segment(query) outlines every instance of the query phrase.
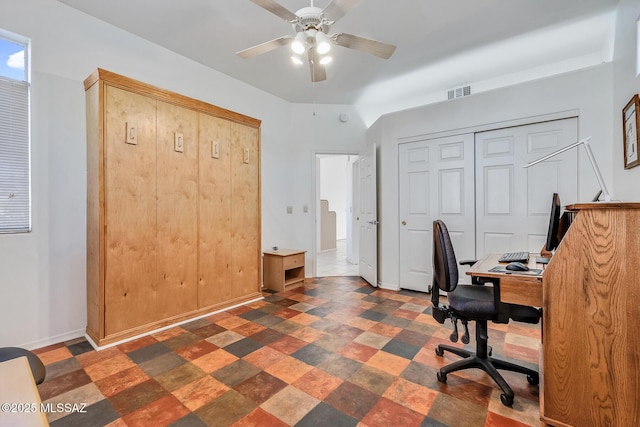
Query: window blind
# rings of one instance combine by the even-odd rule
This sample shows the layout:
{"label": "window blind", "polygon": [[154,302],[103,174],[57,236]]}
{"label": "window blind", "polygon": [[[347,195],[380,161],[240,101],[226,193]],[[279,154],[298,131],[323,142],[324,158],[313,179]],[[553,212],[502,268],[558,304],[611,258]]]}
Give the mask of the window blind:
{"label": "window blind", "polygon": [[29,86],[27,82],[0,77],[0,233],[29,232],[31,228],[30,166],[29,129]]}

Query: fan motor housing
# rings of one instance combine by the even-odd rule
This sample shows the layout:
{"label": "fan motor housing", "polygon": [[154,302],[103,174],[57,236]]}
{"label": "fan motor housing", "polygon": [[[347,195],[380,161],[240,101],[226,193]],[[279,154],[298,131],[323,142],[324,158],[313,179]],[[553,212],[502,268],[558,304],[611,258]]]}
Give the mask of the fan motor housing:
{"label": "fan motor housing", "polygon": [[317,7],[305,7],[295,12],[299,19],[293,24],[293,28],[296,33],[312,29],[328,34],[330,24],[322,13],[323,10]]}

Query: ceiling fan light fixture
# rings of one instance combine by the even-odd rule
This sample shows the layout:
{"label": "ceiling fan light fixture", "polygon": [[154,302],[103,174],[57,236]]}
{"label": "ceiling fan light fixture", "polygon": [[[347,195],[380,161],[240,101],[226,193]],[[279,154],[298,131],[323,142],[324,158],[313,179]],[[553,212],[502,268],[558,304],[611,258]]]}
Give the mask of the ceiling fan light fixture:
{"label": "ceiling fan light fixture", "polygon": [[325,33],[321,31],[318,31],[315,36],[315,39],[318,53],[322,55],[327,53],[331,50],[331,45],[329,39]]}
{"label": "ceiling fan light fixture", "polygon": [[295,39],[291,45],[293,52],[297,54],[301,54],[305,52],[305,37],[304,33],[301,32],[296,35]]}
{"label": "ceiling fan light fixture", "polygon": [[249,0],[252,2],[289,23],[293,29],[295,36],[287,35],[262,43],[235,53],[242,58],[249,58],[269,52],[283,46],[290,46],[294,53],[291,57],[292,62],[298,65],[308,63],[310,67],[311,81],[315,83],[326,79],[326,71],[324,65],[329,64],[333,60],[328,54],[334,45],[356,50],[384,59],[389,59],[395,50],[397,46],[347,33],[331,33],[330,29],[335,22],[360,3],[361,0],[329,0],[326,8],[314,7],[314,0],[309,0],[311,5],[292,12],[280,4],[280,0]]}

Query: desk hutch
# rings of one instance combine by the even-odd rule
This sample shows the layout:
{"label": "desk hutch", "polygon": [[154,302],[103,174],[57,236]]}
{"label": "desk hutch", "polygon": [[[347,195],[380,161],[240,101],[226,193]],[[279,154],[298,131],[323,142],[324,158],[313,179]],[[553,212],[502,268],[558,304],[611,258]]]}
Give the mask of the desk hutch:
{"label": "desk hutch", "polygon": [[640,424],[640,203],[586,203],[567,206],[567,210],[574,212],[575,218],[543,275],[542,383],[540,391],[541,418],[544,423],[556,426],[632,426]]}

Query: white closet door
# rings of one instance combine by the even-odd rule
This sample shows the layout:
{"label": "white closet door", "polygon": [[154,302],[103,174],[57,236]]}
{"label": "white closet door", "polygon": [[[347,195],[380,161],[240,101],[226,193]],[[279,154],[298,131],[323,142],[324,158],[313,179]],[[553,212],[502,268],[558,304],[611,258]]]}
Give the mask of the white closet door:
{"label": "white closet door", "polygon": [[577,198],[577,150],[573,149],[527,169],[521,167],[527,163],[577,141],[577,118],[559,120],[477,133],[475,137],[476,156],[476,255],[480,257],[488,253],[498,253],[524,251],[539,252],[545,241],[549,218],[552,194],[557,192],[563,205],[575,202]]}
{"label": "white closet door", "polygon": [[[435,219],[441,219],[447,224],[458,259],[474,258],[474,168],[473,133],[456,136],[399,144],[399,179],[400,249],[399,253],[400,287],[420,291],[427,291],[432,283],[432,224]],[[460,279],[465,279],[464,271],[460,270]]]}

